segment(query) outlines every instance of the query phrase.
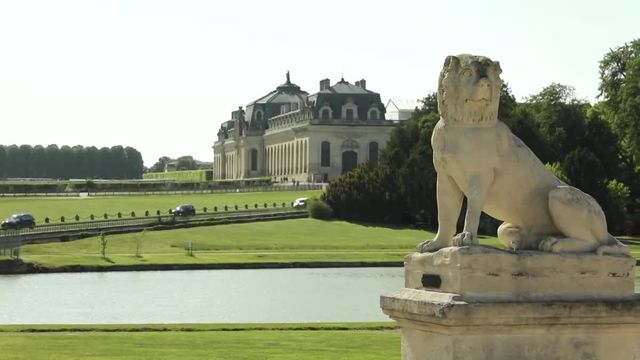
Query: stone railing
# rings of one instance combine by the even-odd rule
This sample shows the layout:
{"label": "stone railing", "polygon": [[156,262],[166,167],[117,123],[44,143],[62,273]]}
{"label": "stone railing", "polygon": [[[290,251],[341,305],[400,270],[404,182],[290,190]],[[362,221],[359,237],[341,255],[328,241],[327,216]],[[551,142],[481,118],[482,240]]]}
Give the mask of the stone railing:
{"label": "stone railing", "polygon": [[283,114],[273,117],[268,120],[269,125],[269,129],[266,131],[292,127],[298,124],[307,122],[313,118],[312,112],[308,109],[299,109]]}

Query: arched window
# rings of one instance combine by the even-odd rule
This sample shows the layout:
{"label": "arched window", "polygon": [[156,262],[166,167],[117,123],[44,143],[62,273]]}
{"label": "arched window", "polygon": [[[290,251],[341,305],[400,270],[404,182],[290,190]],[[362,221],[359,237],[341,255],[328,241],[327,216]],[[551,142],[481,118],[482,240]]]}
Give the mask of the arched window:
{"label": "arched window", "polygon": [[255,149],[251,149],[250,152],[251,171],[257,171],[258,155],[258,151]]}
{"label": "arched window", "polygon": [[379,152],[378,147],[378,143],[376,142],[370,142],[369,145],[369,163],[372,165],[376,165],[378,162],[378,154]]}
{"label": "arched window", "polygon": [[368,119],[376,121],[380,119],[379,112],[380,111],[376,108],[371,108],[368,113]]}
{"label": "arched window", "polygon": [[263,112],[259,110],[256,112],[255,119],[258,121],[262,121],[263,117]]}
{"label": "arched window", "polygon": [[347,99],[346,103],[342,105],[342,115],[341,119],[349,121],[356,120],[358,120],[358,106],[354,103],[353,99],[349,98],[350,99]]}
{"label": "arched window", "polygon": [[330,165],[330,143],[327,141],[323,141],[321,144],[321,166],[324,167],[329,167]]}
{"label": "arched window", "polygon": [[346,120],[348,120],[350,121],[354,119],[354,113],[353,109],[346,109]]}
{"label": "arched window", "polygon": [[320,119],[323,120],[331,120],[333,117],[332,111],[330,107],[327,105],[325,105],[321,107],[320,112]]}

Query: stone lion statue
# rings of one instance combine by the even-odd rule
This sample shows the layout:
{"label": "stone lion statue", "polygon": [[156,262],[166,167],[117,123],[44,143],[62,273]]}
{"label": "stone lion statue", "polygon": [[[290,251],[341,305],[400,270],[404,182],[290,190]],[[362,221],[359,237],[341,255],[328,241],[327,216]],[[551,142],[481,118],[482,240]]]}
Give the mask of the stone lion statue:
{"label": "stone lion statue", "polygon": [[[422,242],[417,246],[419,252],[432,252],[445,247],[478,244],[477,233],[481,211],[505,222],[498,228],[498,239],[508,248],[516,250],[541,250],[551,252],[595,252],[599,254],[629,254],[628,248],[608,233],[604,213],[596,201],[589,195],[564,183],[551,173],[524,143],[511,132],[497,117],[502,82],[500,78],[501,69],[499,64],[486,57],[465,54],[446,58],[439,80],[437,99],[441,117],[432,134],[433,161],[437,174],[438,231],[434,239]],[[456,235],[456,226],[464,197],[468,198],[463,232]]]}

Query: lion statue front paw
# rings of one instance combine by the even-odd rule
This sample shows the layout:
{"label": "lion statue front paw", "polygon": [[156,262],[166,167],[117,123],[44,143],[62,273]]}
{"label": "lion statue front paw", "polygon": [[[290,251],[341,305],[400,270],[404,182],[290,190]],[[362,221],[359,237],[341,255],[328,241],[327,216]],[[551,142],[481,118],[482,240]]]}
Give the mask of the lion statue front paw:
{"label": "lion statue front paw", "polygon": [[477,240],[476,235],[470,232],[464,232],[457,234],[452,240],[452,245],[455,246],[468,246],[472,245],[477,244]]}

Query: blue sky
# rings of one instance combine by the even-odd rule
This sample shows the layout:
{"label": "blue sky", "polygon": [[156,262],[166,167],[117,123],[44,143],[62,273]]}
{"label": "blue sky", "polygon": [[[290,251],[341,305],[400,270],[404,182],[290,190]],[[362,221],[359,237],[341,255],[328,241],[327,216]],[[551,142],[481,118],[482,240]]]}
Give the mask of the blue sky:
{"label": "blue sky", "polygon": [[504,79],[518,99],[534,94],[553,82],[574,86],[577,96],[593,102],[598,94],[598,62],[607,51],[640,36],[639,0],[579,1],[500,1],[436,1],[398,0],[392,1],[326,0],[318,2],[278,0],[266,1],[62,1],[0,0],[0,144],[132,146],[140,150],[148,167],[163,155],[174,157],[189,154],[203,161],[212,161],[212,145],[221,122],[230,119],[230,112],[269,92],[285,80],[285,71],[291,71],[291,80],[310,93],[317,92],[319,79],[330,78],[333,84],[343,75],[350,82],[365,78],[369,89],[380,93],[384,101],[389,98],[421,98],[436,89],[438,74],[446,55],[464,53],[484,55],[500,61]]}

